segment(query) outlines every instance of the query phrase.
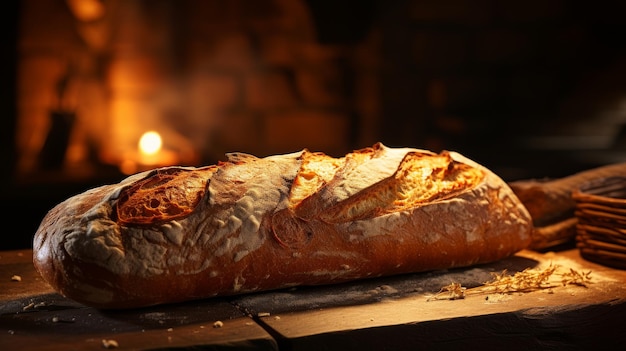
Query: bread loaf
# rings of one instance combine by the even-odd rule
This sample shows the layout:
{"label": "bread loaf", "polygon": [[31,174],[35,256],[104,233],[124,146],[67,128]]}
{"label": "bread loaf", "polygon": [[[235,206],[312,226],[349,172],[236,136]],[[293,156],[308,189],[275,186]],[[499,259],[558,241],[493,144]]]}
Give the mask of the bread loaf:
{"label": "bread loaf", "polygon": [[306,150],[296,153],[259,158],[241,153],[228,154],[228,161],[205,167],[165,167],[133,175],[117,184],[101,186],[70,198],[54,207],[44,218],[34,237],[34,265],[43,278],[63,295],[96,308],[130,308],[304,285],[330,284],[372,277],[466,266],[499,260],[527,247],[531,239],[532,221],[527,211],[503,180],[486,168],[454,152],[435,153],[424,150],[405,148],[389,148],[379,143],[371,147],[355,151],[340,158]]}

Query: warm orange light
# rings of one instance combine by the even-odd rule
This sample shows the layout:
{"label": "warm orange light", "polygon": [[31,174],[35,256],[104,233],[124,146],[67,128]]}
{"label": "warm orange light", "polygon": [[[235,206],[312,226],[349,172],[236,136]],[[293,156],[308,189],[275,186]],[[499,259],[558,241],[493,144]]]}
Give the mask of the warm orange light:
{"label": "warm orange light", "polygon": [[147,155],[155,155],[161,150],[162,146],[162,139],[158,132],[150,131],[143,134],[140,139],[138,145],[141,153]]}
{"label": "warm orange light", "polygon": [[171,148],[171,140],[167,146],[163,142],[161,135],[155,131],[148,131],[142,134],[137,144],[137,149],[127,150],[122,157],[122,159],[118,164],[121,171],[125,174],[131,174],[153,168],[178,164],[180,160],[179,151]]}
{"label": "warm orange light", "polygon": [[103,17],[105,13],[105,6],[101,1],[97,0],[67,0],[67,3],[70,9],[77,18],[82,21],[88,22],[97,20]]}

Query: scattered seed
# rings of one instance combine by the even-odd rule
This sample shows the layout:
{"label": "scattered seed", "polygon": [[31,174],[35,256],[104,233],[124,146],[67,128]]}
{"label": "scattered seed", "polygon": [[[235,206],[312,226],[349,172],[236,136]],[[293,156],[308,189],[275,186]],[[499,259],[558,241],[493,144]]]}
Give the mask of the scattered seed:
{"label": "scattered seed", "polygon": [[[543,270],[529,268],[511,275],[505,270],[500,273],[493,273],[493,279],[478,287],[469,289],[463,287],[458,283],[453,283],[440,289],[440,291],[427,300],[450,300],[461,299],[470,294],[521,294],[536,291],[543,290],[553,295],[555,287],[571,285],[586,287],[591,281],[591,271],[585,272],[579,272],[571,268],[564,273],[559,271],[560,266],[551,264]],[[486,300],[490,299],[488,295],[484,299]]]}
{"label": "scattered seed", "polygon": [[119,346],[118,342],[116,340],[110,339],[103,339],[102,342],[102,346],[107,349],[109,349],[118,348]]}

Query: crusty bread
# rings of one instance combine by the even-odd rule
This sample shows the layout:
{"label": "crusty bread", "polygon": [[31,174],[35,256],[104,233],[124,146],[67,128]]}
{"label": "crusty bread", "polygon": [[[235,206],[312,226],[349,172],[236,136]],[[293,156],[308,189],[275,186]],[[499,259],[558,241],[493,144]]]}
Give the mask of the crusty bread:
{"label": "crusty bread", "polygon": [[465,266],[499,260],[527,247],[531,239],[532,221],[527,211],[504,181],[489,170],[454,152],[433,153],[425,150],[387,147],[379,143],[372,147],[356,151],[340,158],[307,151],[261,158],[243,154],[229,154],[227,162],[203,168],[167,167],[133,175],[119,183],[96,188],[68,199],[51,210],[43,220],[34,238],[34,264],[44,279],[65,296],[98,308],[129,308],[303,285],[329,284],[371,277]]}

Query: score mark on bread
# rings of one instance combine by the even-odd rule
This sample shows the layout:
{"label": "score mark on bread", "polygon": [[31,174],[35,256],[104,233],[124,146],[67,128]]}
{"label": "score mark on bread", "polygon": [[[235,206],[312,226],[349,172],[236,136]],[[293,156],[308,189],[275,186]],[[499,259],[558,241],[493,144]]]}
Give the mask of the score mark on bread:
{"label": "score mark on bread", "polygon": [[184,217],[190,214],[198,204],[204,194],[207,181],[212,173],[216,171],[218,167],[209,167],[192,171],[188,169],[178,168],[168,168],[154,171],[152,175],[123,190],[116,205],[117,219],[119,223],[127,225],[141,224],[152,225]]}

